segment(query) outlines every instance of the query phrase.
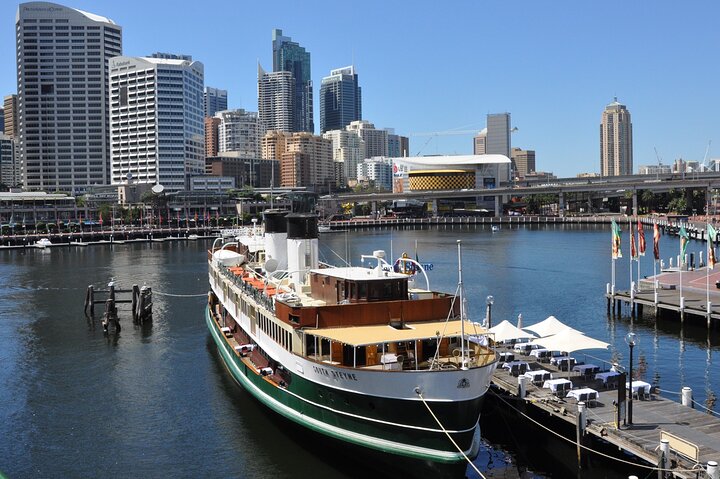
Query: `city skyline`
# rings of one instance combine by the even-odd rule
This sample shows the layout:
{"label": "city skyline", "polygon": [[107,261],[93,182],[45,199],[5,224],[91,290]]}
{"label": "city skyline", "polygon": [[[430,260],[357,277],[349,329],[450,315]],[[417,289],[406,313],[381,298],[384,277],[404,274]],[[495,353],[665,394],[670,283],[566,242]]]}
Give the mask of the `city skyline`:
{"label": "city skyline", "polygon": [[[322,21],[318,9],[283,2],[272,17],[260,15],[259,5],[243,11],[228,1],[215,6],[228,14],[207,18],[202,4],[184,4],[182,11],[170,11],[165,4],[77,0],[63,4],[108,17],[123,26],[123,54],[142,57],[159,50],[193,55],[206,65],[206,84],[229,91],[230,107],[257,111],[257,62],[272,64],[271,32],[277,27],[312,53],[312,79],[317,97],[321,78],[334,68],[354,64],[363,84],[363,119],[411,138],[411,154],[460,154],[472,152],[472,134],[423,137],[414,133],[483,129],[487,113],[509,111],[518,130],[512,137],[512,146],[537,151],[537,169],[565,176],[598,171],[597,118],[615,95],[633,112],[634,167],[656,163],[654,147],[666,165],[678,158],[702,161],[708,142],[720,128],[720,120],[713,114],[720,105],[719,96],[711,82],[717,68],[710,60],[719,35],[711,22],[720,7],[710,2],[698,2],[695,8],[679,9],[669,2],[654,2],[651,8],[617,1],[579,7],[572,3],[546,5],[526,2],[519,5],[463,4],[451,9],[423,1],[410,10],[391,5],[382,19],[371,15],[372,7],[358,12],[345,5],[322,12],[338,22]],[[18,2],[1,5],[3,39],[14,44],[14,22]],[[13,68],[6,68],[0,79],[2,96],[18,92]],[[2,49],[0,63],[15,67],[14,50]],[[314,99],[315,125],[319,126],[319,102]],[[720,157],[713,142],[709,157]],[[477,29],[476,18],[483,17],[483,29]],[[354,22],[339,22],[350,15]],[[481,55],[483,62],[470,60]]]}

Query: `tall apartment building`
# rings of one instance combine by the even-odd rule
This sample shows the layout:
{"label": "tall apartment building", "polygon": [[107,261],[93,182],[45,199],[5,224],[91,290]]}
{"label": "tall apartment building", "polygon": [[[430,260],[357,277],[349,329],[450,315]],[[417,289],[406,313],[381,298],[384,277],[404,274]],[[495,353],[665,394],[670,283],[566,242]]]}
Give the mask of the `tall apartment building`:
{"label": "tall apartment building", "polygon": [[168,191],[179,191],[189,188],[189,178],[194,175],[203,175],[205,162],[203,89],[204,85],[204,68],[202,63],[185,56],[163,54],[156,57],[116,57],[111,59],[110,66],[112,149],[112,185],[124,185],[130,173],[133,183],[148,184],[161,184]]}
{"label": "tall apartment building", "polygon": [[293,107],[295,100],[295,81],[292,73],[283,71],[267,73],[258,63],[258,113],[262,131],[276,131],[293,132]]}
{"label": "tall apartment building", "polygon": [[322,79],[320,91],[320,123],[321,133],[332,130],[338,130],[344,128],[354,121],[362,120],[361,88],[358,83],[358,77],[353,65],[343,68],[332,70],[329,76]]}
{"label": "tall apartment building", "polygon": [[387,190],[392,191],[393,170],[391,158],[372,158],[364,160],[357,165],[357,180],[361,183],[373,183],[375,187]]}
{"label": "tall apartment building", "polygon": [[240,158],[254,158],[256,159],[261,157],[261,144],[262,132],[257,112],[248,112],[243,109],[236,109],[217,112],[215,117],[220,119],[220,123],[218,127],[218,136],[219,152],[237,152]]}
{"label": "tall apartment building", "polygon": [[204,117],[212,117],[219,111],[223,111],[228,109],[228,97],[227,90],[223,90],[211,87],[205,87],[204,92]]}
{"label": "tall apartment building", "polygon": [[511,153],[511,158],[516,177],[520,178],[524,178],[528,173],[536,171],[535,156],[535,150],[523,150],[520,148],[512,148]]}
{"label": "tall apartment building", "polygon": [[335,183],[332,147],[332,141],[309,133],[287,133],[275,131],[269,131],[263,138],[263,158],[280,160],[281,187],[306,187],[319,191],[325,189],[330,185]]}
{"label": "tall apartment building", "polygon": [[383,157],[388,156],[388,131],[384,129],[376,129],[373,123],[363,120],[351,122],[346,128],[346,130],[354,133],[364,140],[366,149],[366,158],[377,157]]}
{"label": "tall apartment building", "polygon": [[204,124],[205,146],[205,158],[217,156],[219,149],[219,126],[222,119],[212,116],[214,117],[204,117]]}
{"label": "tall apartment building", "polygon": [[283,36],[281,29],[272,29],[273,72],[290,72],[294,80],[294,100],[291,106],[292,112],[292,127],[290,131],[314,133],[313,87],[311,76],[311,70],[310,53],[289,37]]}
{"label": "tall apartment building", "polygon": [[17,163],[15,141],[15,139],[8,135],[0,134],[0,184],[10,187],[19,185],[21,181],[19,165]]}
{"label": "tall apartment building", "polygon": [[4,107],[0,107],[0,133],[3,133],[4,135],[5,126],[5,122]]}
{"label": "tall apartment building", "polygon": [[17,110],[19,149],[22,167],[23,184],[27,189],[57,191],[82,192],[92,185],[108,183],[110,175],[110,150],[108,78],[108,59],[122,54],[122,28],[106,17],[47,2],[30,2],[19,5],[16,20],[17,62]]}
{"label": "tall apartment building", "polygon": [[4,124],[4,134],[5,134],[15,139],[18,135],[17,108],[17,95],[15,94],[4,96],[3,108]]}
{"label": "tall apartment building", "polygon": [[616,97],[613,102],[607,105],[602,114],[600,129],[600,144],[601,176],[608,176],[629,175],[633,173],[633,160],[632,127],[631,116],[625,105],[619,103]]}
{"label": "tall apartment building", "polygon": [[344,185],[357,180],[357,165],[367,158],[365,145],[365,141],[354,132],[342,129],[328,131],[322,134],[322,137],[332,141],[333,160],[337,163],[341,163],[340,174],[336,181],[338,185],[342,184]]}
{"label": "tall apartment building", "polygon": [[407,137],[395,134],[394,129],[392,128],[387,128],[388,136],[388,156],[397,158],[398,157],[409,156],[409,138]]}

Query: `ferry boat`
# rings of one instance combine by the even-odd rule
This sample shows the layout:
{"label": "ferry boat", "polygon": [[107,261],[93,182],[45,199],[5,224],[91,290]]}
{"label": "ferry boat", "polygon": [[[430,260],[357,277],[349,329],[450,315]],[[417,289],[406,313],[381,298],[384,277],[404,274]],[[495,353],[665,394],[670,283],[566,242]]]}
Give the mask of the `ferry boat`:
{"label": "ferry boat", "polygon": [[[371,257],[375,267],[320,267],[318,260],[318,223],[312,207],[297,208],[293,200],[293,211],[265,211],[264,227],[254,226],[217,239],[208,253],[210,289],[205,319],[221,358],[232,377],[264,405],[288,419],[329,437],[375,450],[436,463],[457,463],[476,456],[480,444],[479,419],[482,399],[489,386],[498,356],[487,345],[487,330],[465,318],[462,294],[450,294],[414,287],[408,274],[397,273],[384,259],[384,251],[374,251]],[[462,292],[461,267],[458,291]]]}

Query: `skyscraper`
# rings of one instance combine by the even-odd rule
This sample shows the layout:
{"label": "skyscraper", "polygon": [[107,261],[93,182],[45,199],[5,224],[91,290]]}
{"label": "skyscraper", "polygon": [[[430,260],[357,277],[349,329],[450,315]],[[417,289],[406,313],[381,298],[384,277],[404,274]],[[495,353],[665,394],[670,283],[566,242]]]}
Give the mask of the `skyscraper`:
{"label": "skyscraper", "polygon": [[[485,154],[500,154],[510,158],[511,141],[510,137],[511,133],[511,128],[510,113],[499,113],[497,114],[488,114],[486,122],[487,128],[485,143]],[[499,165],[498,174],[498,181],[505,182],[512,180],[511,168],[512,162],[506,166]]]}
{"label": "skyscraper", "polygon": [[334,183],[334,166],[332,148],[332,142],[327,139],[304,132],[288,133],[270,131],[263,137],[262,144],[263,158],[280,160],[281,186],[286,187],[308,187],[317,191],[327,188],[330,183]]}
{"label": "skyscraper", "polygon": [[248,112],[243,109],[235,109],[216,112],[216,117],[220,119],[220,123],[218,127],[218,148],[219,152],[237,152],[239,158],[260,158],[261,139],[262,135],[257,112]]}
{"label": "skyscraper", "polygon": [[305,132],[314,133],[313,104],[313,87],[311,77],[311,69],[310,54],[296,42],[291,41],[290,37],[283,36],[281,29],[273,29],[272,34],[273,64],[273,72],[291,72],[294,80],[294,101],[292,105],[292,129],[288,131]]}
{"label": "skyscraper", "polygon": [[210,117],[214,116],[216,112],[227,110],[228,106],[228,99],[227,90],[223,90],[211,87],[205,87],[204,94],[204,117]]}
{"label": "skyscraper", "polygon": [[364,140],[355,132],[342,129],[328,131],[322,134],[323,138],[331,140],[333,147],[333,160],[337,163],[341,163],[341,174],[338,183],[346,184],[357,179],[357,165],[367,158],[365,144]]}
{"label": "skyscraper", "polygon": [[29,189],[57,191],[81,192],[92,185],[109,183],[110,169],[109,97],[107,88],[109,59],[122,53],[122,28],[106,17],[47,2],[30,2],[19,5],[16,20],[18,100],[17,109],[19,148],[24,186]]}
{"label": "skyscraper", "polygon": [[629,175],[633,173],[633,156],[631,116],[625,105],[619,103],[616,97],[613,102],[607,105],[602,115],[600,130],[600,144],[601,176],[608,176]]}
{"label": "skyscraper", "polygon": [[320,91],[320,123],[321,133],[332,130],[343,129],[353,121],[362,120],[361,89],[358,83],[358,78],[353,65],[343,68],[332,70],[329,76],[322,79]]}
{"label": "skyscraper", "polygon": [[512,148],[511,153],[511,159],[514,166],[515,176],[519,178],[524,178],[528,173],[536,171],[535,158],[535,150],[523,150],[520,148]]}
{"label": "skyscraper", "polygon": [[205,117],[204,120],[205,146],[205,157],[208,158],[217,156],[219,149],[219,126],[221,122],[220,118],[214,116],[212,117]]}
{"label": "skyscraper", "polygon": [[263,131],[274,131],[293,132],[293,106],[295,99],[295,84],[292,72],[283,71],[267,73],[258,63],[258,110],[259,118]]}
{"label": "skyscraper", "polygon": [[15,139],[5,134],[0,134],[0,184],[10,187],[19,185],[21,180],[17,163],[15,143]]}
{"label": "skyscraper", "polygon": [[482,155],[486,154],[487,132],[487,128],[482,129],[473,139],[473,155]]}
{"label": "skyscraper", "polygon": [[189,188],[189,178],[194,175],[203,175],[205,162],[203,89],[204,85],[204,68],[201,62],[193,61],[187,56],[164,55],[155,57],[114,57],[110,62],[112,149],[112,184],[117,185],[125,184],[129,172],[134,183],[163,185],[167,191],[177,191]]}
{"label": "skyscraper", "polygon": [[354,133],[364,140],[367,158],[388,156],[388,131],[383,129],[376,129],[374,124],[364,120],[351,122],[345,129]]}
{"label": "skyscraper", "polygon": [[4,116],[4,134],[11,137],[16,138],[18,134],[17,109],[17,95],[13,94],[5,96],[3,104]]}

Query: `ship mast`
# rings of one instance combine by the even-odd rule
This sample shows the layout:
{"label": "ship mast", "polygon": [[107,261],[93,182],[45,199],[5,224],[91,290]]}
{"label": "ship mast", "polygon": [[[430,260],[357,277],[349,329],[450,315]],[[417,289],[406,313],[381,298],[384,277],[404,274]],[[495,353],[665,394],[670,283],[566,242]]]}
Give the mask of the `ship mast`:
{"label": "ship mast", "polygon": [[465,319],[464,289],[462,277],[462,255],[461,240],[457,240],[458,254],[458,272],[459,280],[458,285],[460,304],[461,335],[461,369],[467,369],[464,325]]}

